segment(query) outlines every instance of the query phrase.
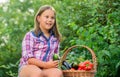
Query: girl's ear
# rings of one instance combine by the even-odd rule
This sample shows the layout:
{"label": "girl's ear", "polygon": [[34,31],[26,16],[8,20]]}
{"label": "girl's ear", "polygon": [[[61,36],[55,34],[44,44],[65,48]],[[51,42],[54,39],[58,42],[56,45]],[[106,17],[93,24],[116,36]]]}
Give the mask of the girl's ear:
{"label": "girl's ear", "polygon": [[40,16],[37,16],[36,18],[39,23],[40,23]]}

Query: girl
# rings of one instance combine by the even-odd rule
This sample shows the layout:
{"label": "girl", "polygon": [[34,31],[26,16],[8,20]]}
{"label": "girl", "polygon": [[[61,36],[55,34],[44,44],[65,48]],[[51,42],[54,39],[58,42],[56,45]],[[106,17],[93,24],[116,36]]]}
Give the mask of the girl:
{"label": "girl", "polygon": [[52,58],[54,53],[59,54],[59,46],[60,38],[60,34],[57,28],[56,17],[56,13],[53,7],[52,7],[48,5],[43,5],[38,11],[35,17],[34,22],[34,29],[33,31],[29,31],[25,36],[22,43],[22,56],[20,60],[19,69],[19,77],[62,77],[62,71],[57,68],[58,66],[58,61],[53,61]]}

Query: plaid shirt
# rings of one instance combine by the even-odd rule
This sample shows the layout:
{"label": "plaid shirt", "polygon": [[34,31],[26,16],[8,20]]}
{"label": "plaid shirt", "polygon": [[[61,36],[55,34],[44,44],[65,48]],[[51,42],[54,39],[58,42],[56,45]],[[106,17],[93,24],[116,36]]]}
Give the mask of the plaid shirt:
{"label": "plaid shirt", "polygon": [[46,61],[50,61],[48,60],[52,59],[53,54],[55,53],[59,54],[58,50],[59,52],[59,41],[57,40],[58,39],[53,36],[55,35],[51,33],[51,35],[49,39],[46,38],[42,32],[41,34],[40,32],[39,37],[36,37],[33,31],[31,31],[27,33],[24,38],[22,44],[22,57],[21,57],[19,66],[25,65],[28,64],[28,60],[27,62],[28,58],[29,58],[33,57],[39,60]]}

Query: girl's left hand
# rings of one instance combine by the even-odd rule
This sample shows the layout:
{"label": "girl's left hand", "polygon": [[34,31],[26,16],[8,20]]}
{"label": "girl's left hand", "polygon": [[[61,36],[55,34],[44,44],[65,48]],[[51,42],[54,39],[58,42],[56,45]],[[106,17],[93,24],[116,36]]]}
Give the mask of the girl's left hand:
{"label": "girl's left hand", "polygon": [[43,68],[57,68],[58,66],[58,60],[54,61],[51,60],[45,63],[45,67]]}

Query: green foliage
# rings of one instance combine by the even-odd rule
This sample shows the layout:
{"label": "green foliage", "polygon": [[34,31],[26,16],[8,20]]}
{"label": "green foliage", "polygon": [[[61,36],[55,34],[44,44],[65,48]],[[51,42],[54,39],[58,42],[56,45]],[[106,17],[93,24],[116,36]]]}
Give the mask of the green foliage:
{"label": "green foliage", "polygon": [[[61,32],[63,36],[60,48],[61,52],[61,56],[68,47],[75,45],[86,45],[93,49],[94,50],[97,57],[98,64],[97,69],[96,77],[113,77],[116,75],[116,71],[120,65],[120,60],[119,62],[120,56],[120,5],[120,1],[118,0],[74,0],[76,1],[70,0],[34,0],[36,1],[30,0],[11,0],[11,1],[5,4],[0,4],[0,22],[1,20],[0,29],[0,77],[16,77],[18,68],[19,60],[21,56],[21,43],[25,33],[32,29],[34,24],[34,16],[40,6],[47,4],[54,6],[56,10],[57,14],[57,18],[59,26],[60,32]],[[90,53],[88,53],[79,49],[76,49],[72,51],[68,57],[68,59],[71,58],[70,61],[71,62],[74,60],[78,60],[91,59]],[[80,57],[81,54],[85,54],[81,56]],[[84,57],[89,56],[86,58]]]}
{"label": "green foliage", "polygon": [[[17,77],[18,69],[19,59],[17,62],[13,64],[14,63],[10,63],[5,65],[4,64],[0,66],[0,77]],[[14,70],[13,71],[13,69],[14,69]]]}

